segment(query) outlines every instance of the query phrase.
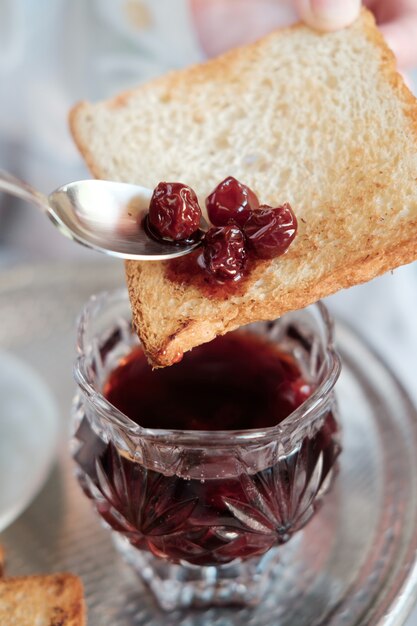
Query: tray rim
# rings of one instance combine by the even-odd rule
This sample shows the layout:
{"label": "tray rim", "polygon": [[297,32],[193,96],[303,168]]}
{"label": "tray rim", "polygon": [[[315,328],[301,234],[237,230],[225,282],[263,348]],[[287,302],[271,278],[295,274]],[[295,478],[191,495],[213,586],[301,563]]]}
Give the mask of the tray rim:
{"label": "tray rim", "polygon": [[[49,285],[53,286],[56,282],[63,283],[66,275],[73,278],[82,275],[82,282],[87,285],[89,278],[93,278],[95,270],[110,272],[109,281],[117,275],[115,270],[121,266],[119,261],[104,259],[100,262],[83,261],[69,262],[63,261],[55,264],[51,267],[50,263],[21,264],[16,266],[2,268],[2,280],[0,286],[0,298],[9,292],[19,291],[32,286],[37,283],[43,287]],[[398,626],[404,623],[416,604],[417,596],[417,524],[408,542],[413,551],[407,550],[408,560],[404,561],[404,555],[401,562],[401,579],[394,586],[390,583],[383,598],[383,615],[375,622],[372,615],[370,624],[389,626]],[[378,361],[395,385],[401,395],[410,422],[412,416],[414,420],[413,430],[414,434],[414,444],[417,440],[417,408],[410,394],[387,362],[386,358],[348,321],[341,314],[331,314],[335,322],[335,344],[338,345],[338,328],[344,328],[360,342],[377,362]],[[364,616],[376,606],[381,605],[380,591],[371,605],[366,611]],[[387,595],[392,599],[388,602],[384,602]],[[124,276],[121,270],[120,277]]]}

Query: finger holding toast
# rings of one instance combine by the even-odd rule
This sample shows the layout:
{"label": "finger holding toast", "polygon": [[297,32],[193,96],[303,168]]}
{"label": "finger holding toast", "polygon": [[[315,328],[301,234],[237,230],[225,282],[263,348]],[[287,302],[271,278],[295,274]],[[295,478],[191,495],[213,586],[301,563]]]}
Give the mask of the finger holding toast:
{"label": "finger holding toast", "polygon": [[[398,66],[403,70],[417,65],[417,47],[415,43],[417,36],[417,2],[413,0],[365,0],[364,4],[374,13],[379,27],[390,47],[396,55]],[[358,17],[361,4],[360,0],[294,0],[295,6],[300,17],[306,24],[315,29],[325,31],[333,31],[350,25]]]}
{"label": "finger holding toast", "polygon": [[321,31],[334,31],[351,25],[357,18],[360,12],[361,0],[294,0],[295,6],[301,19],[310,27]]}
{"label": "finger holding toast", "polygon": [[389,46],[396,55],[398,65],[402,70],[417,66],[417,48],[416,44],[417,34],[417,2],[413,0],[373,0],[368,4],[375,15],[380,29]]}

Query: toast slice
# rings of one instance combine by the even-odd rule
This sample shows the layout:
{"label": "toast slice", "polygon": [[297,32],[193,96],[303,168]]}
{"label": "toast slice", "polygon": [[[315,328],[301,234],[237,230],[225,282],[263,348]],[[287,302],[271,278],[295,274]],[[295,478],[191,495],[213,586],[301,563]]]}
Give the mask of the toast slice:
{"label": "toast slice", "polygon": [[396,71],[395,60],[377,29],[372,15],[366,9],[352,26],[338,32],[320,34],[301,24],[274,32],[253,45],[239,48],[204,64],[177,71],[99,104],[81,103],[73,109],[69,118],[73,136],[92,173],[97,177],[139,183],[152,188],[161,180],[182,181],[195,189],[201,200],[224,178],[231,174],[254,189],[262,202],[275,206],[289,200],[299,220],[299,233],[286,255],[271,261],[259,261],[239,288],[210,293],[184,272],[172,273],[172,262],[126,262],[126,274],[135,325],[149,359],[154,366],[168,366],[177,360],[183,352],[247,323],[277,317],[290,310],[301,308],[338,290],[360,283],[417,258],[417,103]]}
{"label": "toast slice", "polygon": [[61,574],[43,575],[4,579],[0,580],[0,624],[10,626],[58,626],[84,626],[86,622],[82,583],[76,575],[63,573]]}
{"label": "toast slice", "polygon": [[4,572],[5,559],[5,555],[4,550],[1,544],[0,545],[0,578],[3,576]]}

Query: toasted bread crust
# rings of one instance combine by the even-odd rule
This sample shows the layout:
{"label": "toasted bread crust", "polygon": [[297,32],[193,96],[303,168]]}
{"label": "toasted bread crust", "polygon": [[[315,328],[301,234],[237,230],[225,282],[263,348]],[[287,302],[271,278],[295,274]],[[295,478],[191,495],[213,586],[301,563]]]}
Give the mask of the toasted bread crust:
{"label": "toasted bread crust", "polygon": [[10,626],[31,626],[35,623],[47,624],[51,626],[86,626],[86,615],[83,594],[83,587],[81,581],[77,576],[67,573],[54,574],[2,579],[0,583],[0,623]]}
{"label": "toasted bread crust", "polygon": [[253,308],[245,308],[241,311],[237,310],[236,315],[227,320],[210,318],[199,320],[189,320],[166,338],[163,343],[157,344],[154,337],[147,332],[148,327],[146,317],[142,319],[141,313],[147,305],[141,302],[140,269],[133,263],[126,262],[126,274],[132,308],[136,313],[134,320],[135,327],[140,337],[149,361],[155,368],[168,366],[178,361],[183,353],[202,343],[208,342],[220,334],[224,334],[256,320],[270,320],[275,319],[290,311],[303,308],[342,289],[366,282],[396,267],[414,261],[417,257],[417,240],[413,238],[390,249],[373,255],[365,254],[348,267],[342,266],[323,278],[318,277],[310,283],[286,292],[283,300],[272,300],[268,303],[254,304]]}
{"label": "toasted bread crust", "polygon": [[[266,51],[284,41],[289,49],[295,37],[294,55],[299,66],[293,70],[302,73],[300,42],[306,45],[313,56],[316,43],[337,40],[347,53],[352,47],[356,56],[349,61],[353,70],[360,63],[369,64],[369,77],[358,72],[359,88],[375,100],[380,109],[368,111],[364,101],[364,119],[355,115],[359,100],[349,104],[339,102],[330,88],[323,106],[323,95],[314,83],[305,87],[309,101],[305,114],[308,133],[289,108],[282,107],[283,129],[306,150],[295,153],[302,163],[302,192],[282,186],[295,196],[295,206],[300,231],[288,252],[281,258],[259,263],[244,284],[244,292],[209,297],[193,283],[170,280],[165,263],[126,262],[126,275],[135,326],[152,366],[161,367],[175,363],[183,352],[251,321],[275,318],[290,310],[298,309],[339,290],[368,280],[417,258],[417,103],[396,70],[395,59],[376,27],[373,16],[364,9],[358,22],[341,34],[331,35],[313,33],[300,24],[271,34],[251,46],[239,48],[206,63],[164,76],[101,105],[80,104],[71,112],[70,121],[73,136],[91,171],[98,178],[127,176],[120,166],[102,158],[93,142],[113,121],[126,113],[126,128],[132,126],[146,99],[152,100],[151,120],[168,106],[168,110],[181,112],[189,99],[190,131],[207,129],[212,119],[201,106],[198,94],[213,85],[226,85],[232,95],[240,71],[257,67],[267,55]],[[268,163],[268,169],[256,170],[234,164],[233,173],[261,194],[270,189],[262,201],[275,202],[273,175],[281,180]],[[226,138],[223,174],[206,172],[203,167],[193,175],[208,179],[198,191],[207,192],[215,181],[230,173],[228,159],[231,154]],[[158,163],[147,169],[147,184],[175,176],[176,161],[159,168]],[[337,83],[339,70],[318,56],[319,75]],[[319,140],[331,142],[334,135],[341,138],[333,151],[316,150]],[[309,158],[309,152],[319,154],[319,167],[330,170],[328,176],[320,176]],[[326,131],[325,140],[314,132],[327,116],[332,133]],[[242,87],[240,82],[236,87],[236,99],[227,102],[233,111]],[[350,135],[344,136],[340,123],[353,126]],[[284,87],[282,78],[276,78],[277,87]],[[281,168],[286,165],[285,156],[278,160]],[[266,144],[270,137],[264,133],[261,137]],[[180,100],[184,91],[188,100]],[[102,113],[106,121],[97,121]],[[392,106],[385,111],[385,102]],[[274,82],[269,75],[264,80]],[[301,95],[296,102],[303,104]]]}

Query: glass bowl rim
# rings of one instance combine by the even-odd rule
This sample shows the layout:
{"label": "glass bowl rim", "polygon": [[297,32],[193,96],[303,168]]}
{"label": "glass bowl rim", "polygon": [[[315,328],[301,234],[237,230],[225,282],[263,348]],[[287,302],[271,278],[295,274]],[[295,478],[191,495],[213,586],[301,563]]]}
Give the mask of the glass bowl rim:
{"label": "glass bowl rim", "polygon": [[328,372],[325,378],[307,399],[294,411],[278,424],[260,429],[216,430],[153,429],[140,426],[109,402],[100,392],[95,389],[89,379],[86,364],[86,357],[82,353],[82,347],[84,343],[87,324],[96,309],[104,304],[109,298],[128,299],[128,293],[126,287],[114,290],[100,292],[91,296],[84,306],[79,316],[77,325],[78,331],[77,335],[78,355],[73,370],[75,381],[81,390],[94,405],[95,409],[105,421],[109,421],[121,428],[131,436],[138,436],[153,440],[167,440],[172,444],[175,440],[183,442],[197,441],[201,444],[204,439],[204,445],[217,444],[224,439],[230,444],[240,442],[253,443],[258,440],[271,439],[283,434],[285,429],[290,426],[295,429],[304,421],[307,425],[323,398],[328,396],[332,390],[339,376],[341,369],[341,359],[333,345],[334,324],[326,306],[320,300],[304,308],[315,308],[324,324],[326,335],[326,355],[328,362]]}

